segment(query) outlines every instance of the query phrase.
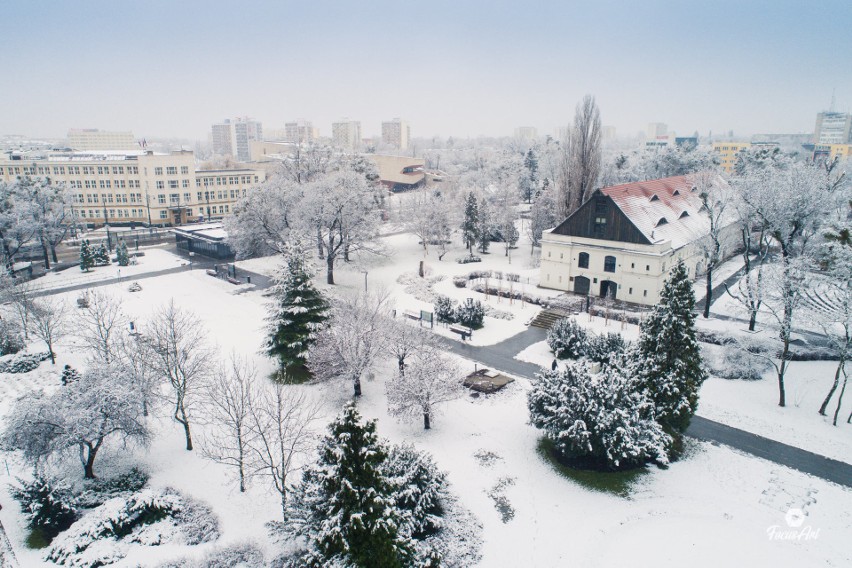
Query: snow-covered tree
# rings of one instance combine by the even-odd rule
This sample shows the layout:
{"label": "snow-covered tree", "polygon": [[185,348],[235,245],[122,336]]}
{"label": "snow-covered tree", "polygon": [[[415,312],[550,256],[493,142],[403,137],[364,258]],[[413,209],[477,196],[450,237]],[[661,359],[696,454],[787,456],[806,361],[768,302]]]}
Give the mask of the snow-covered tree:
{"label": "snow-covered tree", "polygon": [[36,472],[32,481],[26,481],[19,479],[20,487],[10,487],[10,493],[14,499],[18,501],[24,514],[27,518],[29,528],[40,532],[46,539],[51,540],[61,532],[69,528],[77,518],[75,499],[67,483],[60,480],[50,479],[41,472]]}
{"label": "snow-covered tree", "polygon": [[121,239],[116,249],[116,259],[119,266],[124,267],[130,265],[130,259],[126,242],[122,239]]}
{"label": "snow-covered tree", "polygon": [[444,503],[448,497],[446,474],[439,470],[432,457],[427,453],[418,451],[411,443],[391,446],[383,468],[392,486],[396,507],[403,514],[405,521],[402,527],[404,535],[419,539],[435,534],[443,527]]}
{"label": "snow-covered tree", "polygon": [[101,242],[98,246],[94,251],[93,256],[95,266],[106,266],[111,264],[110,254],[106,242]]}
{"label": "snow-covered tree", "polygon": [[39,226],[33,222],[33,217],[30,212],[31,204],[16,198],[16,183],[7,184],[0,181],[0,243],[2,243],[2,251],[3,263],[7,270],[10,270],[15,261],[18,252],[24,247],[30,244],[39,232]]}
{"label": "snow-covered tree", "polygon": [[124,443],[148,444],[149,432],[142,418],[136,386],[124,377],[120,368],[108,366],[93,366],[77,380],[49,395],[39,392],[27,395],[16,403],[11,413],[3,437],[6,448],[22,450],[25,457],[35,463],[57,453],[68,452],[79,455],[85,478],[95,478],[94,464],[97,454],[107,439],[118,438]]}
{"label": "snow-covered tree", "polygon": [[139,333],[125,335],[119,333],[117,345],[117,363],[122,369],[126,377],[135,384],[139,394],[139,403],[142,407],[143,415],[147,417],[151,409],[160,399],[159,393],[162,379],[156,367],[152,363],[155,356],[153,352],[151,343],[146,340]]}
{"label": "snow-covered tree", "polygon": [[437,295],[434,302],[433,308],[435,316],[440,323],[456,323],[456,312],[455,305],[452,299],[444,295]]}
{"label": "snow-covered tree", "polygon": [[437,246],[439,252],[438,257],[440,261],[447,250],[446,244],[450,239],[453,229],[455,216],[453,207],[444,192],[422,189],[405,196],[406,209],[402,212],[403,218],[403,223],[407,230],[419,238],[423,246],[425,255],[429,255],[429,245]]}
{"label": "snow-covered tree", "polygon": [[248,362],[232,353],[228,362],[221,364],[213,373],[204,393],[203,412],[205,421],[209,427],[202,437],[202,454],[207,458],[236,470],[240,492],[245,492],[247,480],[250,474],[250,449],[254,435],[250,418],[254,384],[256,380],[256,370]]}
{"label": "snow-covered tree", "polygon": [[68,322],[65,305],[59,301],[48,298],[33,300],[28,322],[31,334],[46,344],[52,364],[55,364],[55,354],[54,349],[56,342],[66,334]]}
{"label": "snow-covered tree", "polygon": [[418,353],[436,348],[437,342],[433,333],[420,327],[407,323],[404,319],[398,320],[394,319],[387,322],[385,337],[385,351],[397,361],[400,376],[404,375],[408,358]]}
{"label": "snow-covered tree", "polygon": [[228,233],[228,241],[240,258],[283,253],[285,245],[290,238],[290,233],[296,223],[302,197],[302,187],[295,182],[284,177],[280,173],[270,177],[267,181],[254,188],[234,206],[233,214],[225,218],[225,227]]}
{"label": "snow-covered tree", "polygon": [[655,420],[654,404],[643,392],[634,390],[632,380],[626,379],[616,367],[606,367],[599,375],[591,375],[583,363],[569,362],[563,370],[548,371],[539,375],[528,395],[528,406],[531,424],[544,431],[545,435],[553,444],[558,457],[578,465],[614,470],[637,467],[649,462],[667,463],[672,439]]}
{"label": "snow-covered tree", "polygon": [[95,256],[88,239],[84,239],[81,243],[79,256],[80,264],[80,269],[84,272],[89,272],[95,265]]}
{"label": "snow-covered tree", "polygon": [[703,310],[703,317],[709,318],[710,308],[712,301],[714,271],[725,259],[729,250],[733,244],[729,241],[727,226],[733,217],[729,212],[734,208],[733,197],[730,191],[730,186],[716,173],[712,171],[703,171],[690,175],[688,179],[696,189],[701,200],[703,212],[707,217],[709,225],[707,234],[699,241],[698,245],[703,257],[703,265],[705,273],[706,291],[705,304]]}
{"label": "snow-covered tree", "polygon": [[82,338],[89,350],[93,359],[108,364],[116,358],[120,333],[126,322],[126,317],[123,313],[118,299],[105,292],[95,290],[88,293],[88,299],[87,306],[82,309],[80,317],[81,323],[78,334]]}
{"label": "snow-covered tree", "polygon": [[477,216],[476,233],[476,242],[477,250],[482,253],[487,253],[494,233],[495,219],[494,205],[486,199],[482,199],[479,203]]}
{"label": "snow-covered tree", "polygon": [[640,326],[640,336],[632,356],[633,362],[630,373],[638,388],[643,391],[654,405],[656,419],[670,435],[684,432],[697,408],[699,390],[706,377],[696,336],[694,307],[695,301],[692,285],[683,262],[679,260],[672,269],[660,294],[660,300]]}
{"label": "snow-covered tree", "polygon": [[588,340],[588,333],[571,317],[557,320],[548,332],[546,341],[556,357],[560,359],[579,359],[587,354]]}
{"label": "snow-covered tree", "polygon": [[534,147],[528,150],[524,157],[524,162],[525,172],[521,179],[521,198],[530,203],[538,188],[539,180],[539,171],[538,156]]}
{"label": "snow-covered tree", "polygon": [[352,383],[355,397],[361,396],[361,381],[371,370],[384,348],[384,334],[388,319],[388,298],[386,294],[362,294],[344,296],[332,302],[331,318],[325,329],[319,333],[309,352],[308,368],[318,380],[341,379]]}
{"label": "snow-covered tree", "polygon": [[258,475],[269,479],[280,497],[283,515],[287,517],[287,496],[290,489],[291,476],[302,468],[304,462],[303,457],[309,452],[314,441],[312,426],[319,417],[320,407],[307,401],[304,394],[292,392],[291,388],[278,383],[249,390],[248,406],[247,404],[249,435],[248,446],[250,453],[248,459],[251,475]]}
{"label": "snow-covered tree", "polygon": [[387,381],[386,386],[389,414],[404,419],[414,419],[422,417],[425,429],[430,429],[432,420],[438,405],[460,398],[464,393],[461,370],[454,361],[435,348],[416,352],[407,366],[405,374]]}
{"label": "snow-covered tree", "polygon": [[454,320],[464,325],[473,329],[480,329],[483,325],[485,310],[480,301],[475,301],[471,298],[467,298],[465,302],[459,304],[455,310]]}
{"label": "snow-covered tree", "polygon": [[78,371],[72,367],[70,365],[66,364],[63,369],[60,379],[63,385],[66,386],[75,381],[79,379],[80,375]]}
{"label": "snow-covered tree", "polygon": [[470,192],[466,200],[464,212],[464,218],[461,227],[464,246],[468,248],[469,254],[472,254],[473,246],[477,243],[479,234],[478,230],[479,224],[479,207],[476,197],[473,192]]}
{"label": "snow-covered tree", "polygon": [[282,380],[294,379],[304,376],[309,350],[329,316],[329,305],[322,293],[314,287],[311,279],[315,274],[307,253],[300,239],[292,238],[283,247],[283,262],[274,277],[274,285],[271,291],[273,301],[269,307],[267,318],[268,326],[268,336],[266,344],[266,353],[270,356],[278,359]]}
{"label": "snow-covered tree", "polygon": [[531,243],[531,255],[535,248],[541,246],[542,231],[555,227],[559,221],[557,218],[557,206],[555,192],[553,185],[545,178],[541,191],[535,197],[530,212],[530,219],[526,226],[527,228],[527,233]]}
{"label": "snow-covered tree", "polygon": [[581,103],[576,106],[574,121],[566,147],[568,165],[567,174],[559,204],[564,216],[568,216],[576,210],[592,193],[600,171],[601,155],[600,145],[601,141],[601,130],[600,113],[593,96],[587,94]]}
{"label": "snow-covered tree", "polygon": [[391,482],[383,471],[387,451],[376,435],[376,421],[363,422],[353,403],[347,403],[342,414],[328,427],[328,433],[320,444],[318,462],[306,468],[290,502],[287,518],[291,528],[307,541],[307,549],[300,563],[306,566],[349,566],[367,568],[392,568],[411,565],[413,561],[413,545],[400,531],[406,520],[396,506]]}
{"label": "snow-covered tree", "polygon": [[194,407],[197,403],[210,375],[213,352],[208,345],[206,331],[198,318],[193,314],[177,307],[173,300],[158,310],[148,327],[145,340],[149,342],[152,356],[150,362],[152,368],[171,388],[171,403],[174,409],[173,419],[184,428],[187,451],[193,450],[193,445],[190,425]]}

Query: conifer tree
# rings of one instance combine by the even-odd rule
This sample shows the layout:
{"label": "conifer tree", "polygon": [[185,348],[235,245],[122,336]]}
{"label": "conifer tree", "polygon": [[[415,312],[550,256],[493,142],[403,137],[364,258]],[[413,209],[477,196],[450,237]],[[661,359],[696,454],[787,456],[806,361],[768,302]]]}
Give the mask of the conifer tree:
{"label": "conifer tree", "polygon": [[655,306],[650,316],[642,323],[640,337],[634,353],[632,375],[637,382],[638,388],[644,390],[655,405],[657,420],[670,435],[685,432],[698,406],[698,392],[707,375],[703,367],[699,346],[696,339],[694,306],[695,300],[692,285],[683,262],[677,261],[664,285],[659,303]]}
{"label": "conifer tree", "polygon": [[412,565],[414,553],[412,542],[400,533],[406,519],[395,505],[394,485],[384,472],[387,451],[377,438],[375,421],[363,422],[353,402],[345,406],[342,414],[329,427],[329,431],[319,447],[319,462],[304,471],[301,484],[297,486],[291,500],[288,518],[298,535],[306,537],[309,547],[301,563],[308,566],[349,566],[369,568],[392,568]]}
{"label": "conifer tree", "polygon": [[471,192],[468,196],[466,203],[462,228],[462,236],[464,244],[468,249],[471,256],[473,247],[477,242],[479,233],[478,229],[479,219],[479,210],[477,201],[475,195]]}
{"label": "conifer tree", "polygon": [[94,254],[94,264],[98,266],[105,266],[111,264],[110,256],[109,252],[105,243],[101,243],[95,251]]}
{"label": "conifer tree", "polygon": [[317,334],[322,328],[329,316],[329,305],[322,293],[313,286],[311,279],[314,272],[301,241],[297,238],[283,245],[284,264],[275,277],[275,283],[272,289],[274,303],[270,306],[267,318],[269,334],[266,345],[267,354],[278,359],[282,376],[297,377],[304,376],[309,347],[316,341]]}
{"label": "conifer tree", "polygon": [[124,267],[129,265],[130,260],[126,243],[124,240],[121,240],[118,245],[116,252],[116,256],[118,265]]}
{"label": "conifer tree", "polygon": [[89,272],[94,265],[94,254],[88,239],[82,241],[80,249],[80,267],[82,271]]}

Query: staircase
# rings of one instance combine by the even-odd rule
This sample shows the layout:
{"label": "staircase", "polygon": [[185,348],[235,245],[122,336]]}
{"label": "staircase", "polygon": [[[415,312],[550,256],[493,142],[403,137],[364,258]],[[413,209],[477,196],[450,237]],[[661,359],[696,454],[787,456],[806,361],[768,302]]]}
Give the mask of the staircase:
{"label": "staircase", "polygon": [[530,326],[549,330],[557,321],[571,315],[571,312],[561,310],[549,309],[539,311],[539,314],[530,322]]}

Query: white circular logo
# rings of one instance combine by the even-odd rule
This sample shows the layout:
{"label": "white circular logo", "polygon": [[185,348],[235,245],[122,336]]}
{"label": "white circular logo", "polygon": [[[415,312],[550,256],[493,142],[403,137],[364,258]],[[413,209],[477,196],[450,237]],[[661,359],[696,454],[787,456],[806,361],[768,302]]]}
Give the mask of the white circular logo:
{"label": "white circular logo", "polygon": [[792,508],[787,511],[785,516],[785,520],[789,527],[796,528],[801,526],[804,522],[805,518],[805,514],[801,509],[797,508]]}

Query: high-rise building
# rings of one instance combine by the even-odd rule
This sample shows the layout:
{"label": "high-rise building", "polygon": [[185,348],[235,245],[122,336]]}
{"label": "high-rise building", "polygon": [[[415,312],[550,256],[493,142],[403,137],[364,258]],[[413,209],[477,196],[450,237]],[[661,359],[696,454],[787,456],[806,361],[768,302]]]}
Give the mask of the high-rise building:
{"label": "high-rise building", "polygon": [[648,123],[646,131],[646,139],[651,141],[655,140],[660,137],[665,137],[668,133],[667,128],[667,124],[663,123]]}
{"label": "high-rise building", "polygon": [[315,140],[319,137],[318,129],[314,128],[310,121],[303,120],[299,120],[285,123],[285,140],[297,143],[306,143]]}
{"label": "high-rise building", "polygon": [[20,177],[45,178],[53,184],[64,184],[72,195],[72,211],[78,222],[91,225],[135,225],[178,225],[203,219],[220,218],[232,212],[236,201],[267,178],[264,169],[195,170],[195,159],[192,151],[164,153],[137,150],[130,152],[12,152],[0,155],[0,181],[10,183]]}
{"label": "high-rise building", "polygon": [[332,138],[334,145],[351,150],[355,150],[359,148],[361,141],[361,125],[359,121],[352,121],[347,118],[341,120],[332,124]]}
{"label": "high-rise building", "polygon": [[847,144],[852,143],[852,114],[848,113],[834,112],[819,112],[817,115],[814,133],[814,144]]}
{"label": "high-rise building", "polygon": [[69,129],[67,140],[69,148],[79,151],[130,151],[139,149],[139,145],[134,139],[132,132],[128,131],[119,132],[103,131],[96,129]]}
{"label": "high-rise building", "polygon": [[250,161],[250,151],[249,142],[253,140],[263,140],[262,124],[245,117],[232,120],[226,118],[223,123],[213,125],[212,132],[213,153],[219,155],[230,155],[236,160],[242,162]]}
{"label": "high-rise building", "polygon": [[382,122],[382,142],[387,145],[393,146],[399,149],[405,149],[408,147],[410,138],[410,127],[408,122],[404,121],[399,118],[395,118],[391,121],[387,122]]}

